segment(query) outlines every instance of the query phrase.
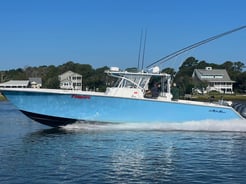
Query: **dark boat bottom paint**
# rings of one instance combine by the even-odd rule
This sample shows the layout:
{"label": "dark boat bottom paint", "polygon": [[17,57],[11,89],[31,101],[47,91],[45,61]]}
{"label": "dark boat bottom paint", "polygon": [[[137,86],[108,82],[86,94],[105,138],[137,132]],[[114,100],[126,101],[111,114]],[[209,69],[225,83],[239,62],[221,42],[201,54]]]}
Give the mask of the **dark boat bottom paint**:
{"label": "dark boat bottom paint", "polygon": [[52,116],[45,115],[29,112],[21,110],[20,110],[21,112],[30,118],[42,124],[47,125],[53,127],[57,127],[64,126],[68,124],[75,123],[77,120],[76,119],[64,118]]}

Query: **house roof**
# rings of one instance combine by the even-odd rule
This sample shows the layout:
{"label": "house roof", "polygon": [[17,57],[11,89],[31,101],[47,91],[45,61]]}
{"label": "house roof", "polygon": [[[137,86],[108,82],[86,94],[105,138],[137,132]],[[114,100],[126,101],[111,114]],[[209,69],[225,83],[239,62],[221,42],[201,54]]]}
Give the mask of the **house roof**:
{"label": "house roof", "polygon": [[195,69],[193,75],[195,74],[200,80],[205,80],[211,82],[235,82],[231,80],[226,70],[224,69],[210,69],[212,70],[204,69]]}
{"label": "house roof", "polygon": [[79,74],[69,70],[70,71],[67,71],[59,75],[59,76],[68,75],[72,76],[76,75],[79,76],[83,76]]}
{"label": "house roof", "polygon": [[32,84],[32,82],[36,82],[38,84],[42,84],[42,79],[37,77],[33,77],[29,78],[29,80]]}
{"label": "house roof", "polygon": [[2,83],[0,83],[0,87],[17,87],[18,86],[27,87],[29,83],[29,80],[12,80]]}

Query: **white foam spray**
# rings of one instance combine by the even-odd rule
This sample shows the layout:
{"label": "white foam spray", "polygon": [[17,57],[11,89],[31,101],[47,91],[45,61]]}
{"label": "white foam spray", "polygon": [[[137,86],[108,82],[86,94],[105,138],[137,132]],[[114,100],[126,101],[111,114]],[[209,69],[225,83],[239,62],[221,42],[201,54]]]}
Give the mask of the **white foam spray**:
{"label": "white foam spray", "polygon": [[62,127],[63,129],[73,131],[97,131],[120,130],[131,130],[138,131],[136,130],[149,131],[203,131],[217,131],[242,132],[246,132],[246,120],[226,120],[221,121],[217,120],[206,120],[202,121],[191,121],[180,123],[167,123],[169,122],[161,123],[133,123],[111,124],[109,123],[105,124],[97,122],[91,123],[81,121]]}

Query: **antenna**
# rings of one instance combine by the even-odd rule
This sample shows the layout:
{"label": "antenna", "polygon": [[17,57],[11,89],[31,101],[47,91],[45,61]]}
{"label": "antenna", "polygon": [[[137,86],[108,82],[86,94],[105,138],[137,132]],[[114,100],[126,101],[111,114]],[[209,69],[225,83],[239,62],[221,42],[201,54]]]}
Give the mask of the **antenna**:
{"label": "antenna", "polygon": [[152,66],[158,64],[156,65],[161,65],[163,63],[179,55],[190,50],[199,46],[207,43],[224,36],[240,30],[246,28],[246,24],[245,26],[242,26],[238,28],[234,29],[231,30],[214,36],[201,41],[188,46],[172,53],[166,56],[161,58],[158,60],[147,66],[146,68],[150,68]]}
{"label": "antenna", "polygon": [[141,70],[143,70],[144,62],[145,53],[146,41],[147,34],[147,30],[145,28],[145,31],[144,35],[145,33],[144,43],[143,52],[142,61],[142,65]]}
{"label": "antenna", "polygon": [[[145,51],[146,44],[147,30],[145,29],[144,33],[142,28],[141,32],[140,41],[140,43],[138,57],[138,70],[140,70],[140,60],[142,59],[141,63],[141,70],[143,70],[144,63]],[[143,49],[142,47],[143,35],[144,37]],[[141,51],[142,53],[142,58],[141,57]]]}
{"label": "antenna", "polygon": [[140,54],[141,56],[142,44],[142,35],[143,37],[142,33],[143,35],[143,30],[141,30],[140,41],[139,51],[138,56],[138,64],[137,69],[139,69],[140,61],[140,56],[141,58]]}

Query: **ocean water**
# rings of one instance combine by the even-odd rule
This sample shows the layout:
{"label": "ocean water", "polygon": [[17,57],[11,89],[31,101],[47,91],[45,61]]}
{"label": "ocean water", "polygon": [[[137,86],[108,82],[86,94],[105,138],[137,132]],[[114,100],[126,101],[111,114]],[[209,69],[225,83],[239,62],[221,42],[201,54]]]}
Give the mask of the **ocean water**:
{"label": "ocean water", "polygon": [[151,125],[145,124],[107,125],[89,124],[85,122],[81,122],[61,128],[51,128],[37,123],[27,118],[17,110],[9,102],[0,102],[0,184],[11,183],[41,183],[128,183],[200,183],[204,184],[217,183],[246,183],[246,121],[220,121],[187,122],[183,124],[173,124],[169,125],[157,124]]}

